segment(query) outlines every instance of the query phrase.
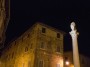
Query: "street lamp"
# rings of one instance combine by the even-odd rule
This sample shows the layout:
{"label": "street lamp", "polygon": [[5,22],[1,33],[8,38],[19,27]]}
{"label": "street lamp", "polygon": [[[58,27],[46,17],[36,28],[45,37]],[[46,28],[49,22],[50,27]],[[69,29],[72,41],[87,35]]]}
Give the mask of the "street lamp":
{"label": "street lamp", "polygon": [[65,63],[67,66],[71,64],[69,63],[71,62],[67,61]]}

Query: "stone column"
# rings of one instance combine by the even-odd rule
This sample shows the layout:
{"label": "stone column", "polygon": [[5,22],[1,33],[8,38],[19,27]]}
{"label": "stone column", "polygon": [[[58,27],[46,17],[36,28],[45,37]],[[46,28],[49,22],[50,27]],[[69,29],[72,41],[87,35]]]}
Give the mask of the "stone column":
{"label": "stone column", "polygon": [[71,31],[70,34],[72,38],[72,43],[73,51],[73,55],[74,67],[80,67],[79,55],[78,48],[78,43],[77,39],[79,34],[76,29],[75,24],[73,21],[70,26],[71,27]]}

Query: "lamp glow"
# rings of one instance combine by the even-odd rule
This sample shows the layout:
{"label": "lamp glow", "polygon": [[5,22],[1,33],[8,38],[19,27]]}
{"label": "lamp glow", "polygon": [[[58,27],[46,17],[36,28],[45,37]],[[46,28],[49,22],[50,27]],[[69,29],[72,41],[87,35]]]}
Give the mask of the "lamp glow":
{"label": "lamp glow", "polygon": [[71,63],[68,61],[66,61],[66,65],[69,65]]}

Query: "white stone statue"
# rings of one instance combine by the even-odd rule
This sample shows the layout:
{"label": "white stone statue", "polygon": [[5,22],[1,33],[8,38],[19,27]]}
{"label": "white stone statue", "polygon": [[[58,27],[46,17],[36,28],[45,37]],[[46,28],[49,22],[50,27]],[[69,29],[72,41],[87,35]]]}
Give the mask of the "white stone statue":
{"label": "white stone statue", "polygon": [[70,26],[72,30],[72,31],[76,30],[75,26],[75,22],[72,22]]}
{"label": "white stone statue", "polygon": [[78,34],[79,36],[79,33],[77,31],[75,22],[72,22],[70,25],[72,31],[69,33],[73,36],[71,37],[77,37]]}

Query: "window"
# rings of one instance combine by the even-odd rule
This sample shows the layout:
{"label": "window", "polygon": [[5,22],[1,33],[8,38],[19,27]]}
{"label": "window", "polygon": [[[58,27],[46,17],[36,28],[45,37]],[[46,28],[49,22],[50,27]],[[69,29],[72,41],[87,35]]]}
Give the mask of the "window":
{"label": "window", "polygon": [[6,60],[8,60],[8,55],[6,55]]}
{"label": "window", "polygon": [[27,37],[28,39],[30,36],[30,34],[28,34]]}
{"label": "window", "polygon": [[44,63],[41,59],[39,62],[39,66],[37,67],[44,67]]}
{"label": "window", "polygon": [[56,67],[60,67],[60,64],[57,64]]}
{"label": "window", "polygon": [[42,33],[45,33],[46,32],[46,28],[42,28]]}
{"label": "window", "polygon": [[33,45],[33,44],[31,42],[30,47],[31,50]]}
{"label": "window", "polygon": [[16,42],[15,40],[15,44],[16,46]]}
{"label": "window", "polygon": [[44,42],[41,42],[40,47],[40,48],[44,48]]}
{"label": "window", "polygon": [[50,49],[51,49],[51,41],[48,41],[48,43],[47,48]]}
{"label": "window", "polygon": [[85,63],[83,58],[81,62],[83,63],[81,64],[85,64]]}
{"label": "window", "polygon": [[60,33],[57,33],[57,38],[60,38]]}
{"label": "window", "polygon": [[57,46],[56,51],[59,52],[60,52],[60,46]]}
{"label": "window", "polygon": [[28,65],[28,67],[31,67],[31,62],[29,60]]}
{"label": "window", "polygon": [[14,56],[14,51],[12,54],[12,59]]}
{"label": "window", "polygon": [[23,62],[22,67],[25,67],[25,63],[24,64]]}
{"label": "window", "polygon": [[7,55],[7,61],[9,59],[9,55]]}
{"label": "window", "polygon": [[26,47],[25,50],[26,53],[28,51],[28,47]]}
{"label": "window", "polygon": [[24,39],[23,38],[22,36],[22,43]]}
{"label": "window", "polygon": [[9,54],[9,60],[11,58],[11,54]]}

